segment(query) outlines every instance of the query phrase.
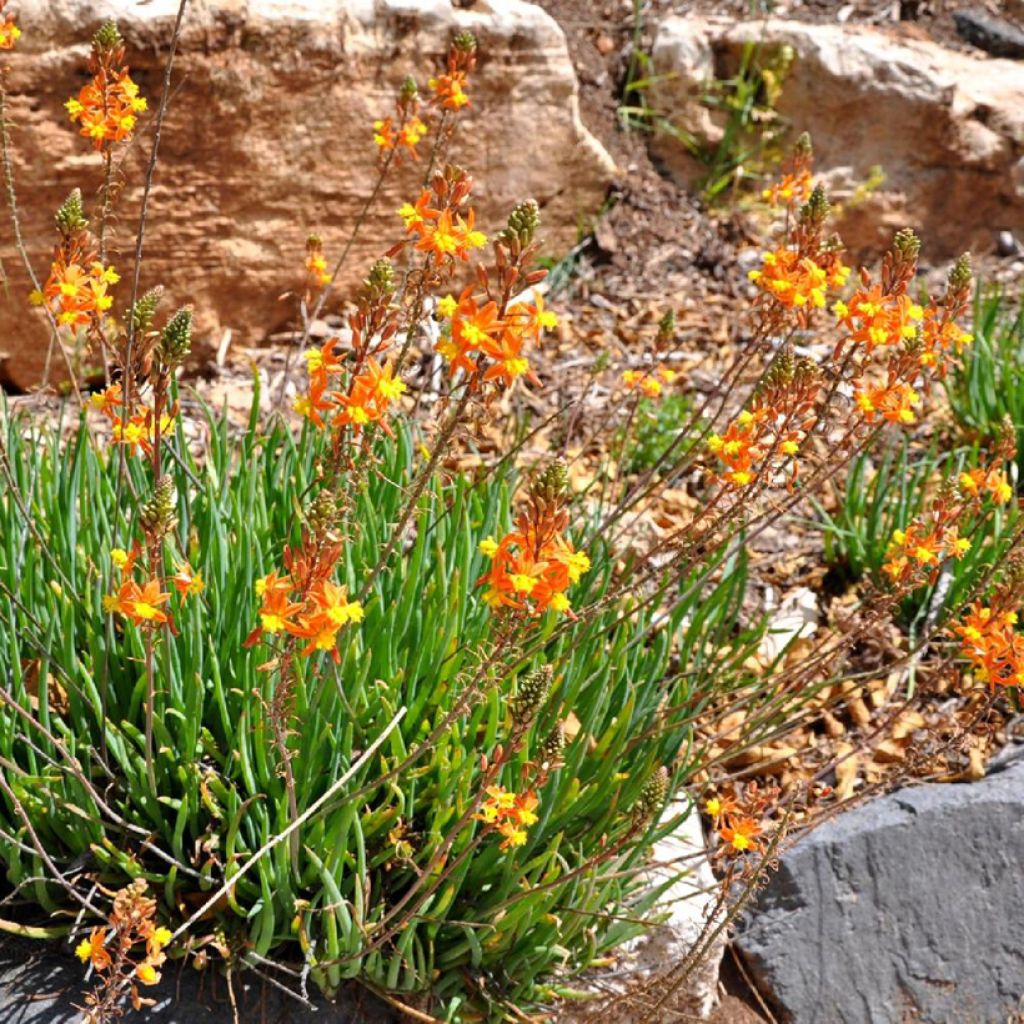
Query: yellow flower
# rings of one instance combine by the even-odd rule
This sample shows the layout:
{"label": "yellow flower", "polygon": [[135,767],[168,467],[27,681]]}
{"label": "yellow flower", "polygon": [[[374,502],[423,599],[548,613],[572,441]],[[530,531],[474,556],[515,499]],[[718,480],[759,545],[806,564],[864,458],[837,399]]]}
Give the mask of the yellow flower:
{"label": "yellow flower", "polygon": [[493,536],[489,536],[481,541],[478,546],[479,551],[488,558],[493,558],[498,550],[498,546],[497,542]]}
{"label": "yellow flower", "polygon": [[554,612],[561,613],[569,612],[571,605],[569,600],[564,593],[556,593],[551,598],[549,605]]}
{"label": "yellow flower", "polygon": [[120,548],[116,548],[111,550],[111,562],[119,569],[123,569],[129,559],[128,552]]}
{"label": "yellow flower", "polygon": [[75,954],[83,964],[90,959],[92,951],[92,944],[89,939],[83,939],[78,945],[75,950]]}
{"label": "yellow flower", "polygon": [[437,312],[442,316],[448,318],[452,317],[458,307],[458,302],[454,297],[449,294],[438,301],[437,308]]}

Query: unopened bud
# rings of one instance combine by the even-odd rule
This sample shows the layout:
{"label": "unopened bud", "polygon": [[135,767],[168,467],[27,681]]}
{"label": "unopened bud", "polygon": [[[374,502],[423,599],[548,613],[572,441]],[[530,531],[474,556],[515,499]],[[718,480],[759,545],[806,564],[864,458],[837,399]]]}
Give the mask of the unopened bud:
{"label": "unopened bud", "polygon": [[960,290],[968,288],[971,284],[973,277],[971,254],[967,251],[957,259],[948,276],[948,283],[951,290]]}
{"label": "unopened bud", "polygon": [[920,252],[920,240],[912,229],[904,228],[896,233],[893,240],[893,252],[905,262],[916,262]]}
{"label": "unopened bud", "polygon": [[418,95],[418,87],[416,82],[411,76],[407,76],[403,81],[400,90],[400,96],[402,100],[408,101]]}
{"label": "unopened bud", "polygon": [[339,512],[336,498],[330,490],[322,490],[315,498],[310,505],[307,517],[311,528],[314,534],[321,535],[330,529],[337,520]]}
{"label": "unopened bud", "polygon": [[564,498],[568,482],[568,473],[566,465],[561,459],[554,459],[535,480],[531,488],[531,496],[536,499],[540,499],[546,502],[557,502]]}
{"label": "unopened bud", "polygon": [[191,352],[192,330],[192,306],[187,306],[178,310],[167,323],[161,333],[159,345],[159,353],[167,367],[174,368],[181,365]]}
{"label": "unopened bud", "polygon": [[151,329],[154,317],[162,297],[164,290],[162,286],[157,286],[142,295],[133,306],[130,317],[135,334],[143,334]]}
{"label": "unopened bud", "polygon": [[153,495],[142,507],[140,514],[141,524],[148,535],[156,539],[161,538],[172,530],[176,522],[175,511],[175,494],[173,482],[169,476],[163,476],[156,484]]}
{"label": "unopened bud", "polygon": [[563,727],[558,723],[555,727],[541,743],[539,753],[539,759],[542,766],[551,767],[560,762],[565,748],[565,737]]}
{"label": "unopened bud", "polygon": [[827,197],[827,193],[822,185],[818,184],[814,188],[808,200],[801,209],[801,220],[818,227],[823,224],[829,215],[831,207]]}
{"label": "unopened bud", "polygon": [[528,199],[519,203],[513,210],[508,219],[507,229],[502,235],[508,240],[516,239],[524,247],[532,241],[540,222],[539,209],[537,202],[533,199]]}
{"label": "unopened bud", "polygon": [[633,809],[635,818],[639,821],[649,821],[660,810],[668,796],[668,789],[669,777],[667,768],[660,766],[649,778],[642,789]]}
{"label": "unopened bud", "polygon": [[393,266],[390,260],[386,258],[380,258],[372,266],[365,284],[368,289],[378,295],[390,295],[395,291],[394,274]]}
{"label": "unopened bud", "polygon": [[477,42],[475,37],[470,31],[462,31],[457,34],[452,42],[455,49],[463,53],[471,53],[475,51],[477,47]]}
{"label": "unopened bud", "polygon": [[56,225],[61,234],[67,237],[84,230],[88,227],[88,222],[84,216],[81,189],[74,188],[58,209],[55,219]]}
{"label": "unopened bud", "polygon": [[812,139],[809,132],[803,131],[796,141],[794,148],[796,153],[804,157],[812,155],[813,150]]}
{"label": "unopened bud", "polygon": [[532,720],[548,695],[553,675],[553,668],[548,664],[525,675],[519,682],[517,692],[510,702],[510,709],[514,720],[520,725],[526,725]]}
{"label": "unopened bud", "polygon": [[101,26],[93,36],[92,44],[96,51],[101,53],[115,50],[122,46],[124,41],[115,21],[108,21]]}

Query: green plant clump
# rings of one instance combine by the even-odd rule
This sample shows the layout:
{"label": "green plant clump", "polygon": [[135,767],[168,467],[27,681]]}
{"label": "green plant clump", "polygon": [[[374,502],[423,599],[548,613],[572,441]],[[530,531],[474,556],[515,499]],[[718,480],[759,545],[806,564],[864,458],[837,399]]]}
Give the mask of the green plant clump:
{"label": "green plant clump", "polygon": [[[503,529],[514,479],[507,473],[434,485],[421,496],[405,558],[375,579],[359,629],[342,633],[337,664],[325,653],[296,664],[292,727],[303,737],[288,749],[297,803],[292,807],[273,741],[274,657],[265,645],[244,646],[258,614],[257,582],[281,563],[281,537],[298,544],[297,516],[325,450],[324,434],[308,429],[298,439],[280,425],[261,433],[255,413],[239,443],[224,420],[207,413],[209,455],[196,460],[179,429],[172,441],[177,467],[165,572],[186,558],[206,587],[174,612],[177,640],[148,655],[141,631],[103,612],[116,552],[129,531],[119,504],[118,453],[99,451],[84,428],[63,444],[56,429],[42,437],[17,417],[3,423],[3,470],[31,506],[23,510],[9,487],[0,500],[0,674],[5,679],[0,716],[5,798],[0,813],[0,858],[21,898],[54,913],[75,905],[45,867],[91,873],[109,890],[143,878],[160,900],[160,915],[193,953],[215,943],[244,964],[266,956],[302,962],[327,993],[349,978],[388,992],[425,993],[441,1019],[459,1020],[468,1004],[499,1020],[507,1007],[543,1003],[601,953],[638,931],[657,894],[640,876],[650,843],[677,825],[679,816],[637,804],[650,778],[669,765],[674,789],[701,765],[692,719],[735,680],[758,635],[733,627],[746,583],[742,561],[710,583],[721,563],[684,582],[668,617],[617,602],[566,632],[549,623],[526,641],[511,665],[491,660],[493,621],[475,583],[486,567],[477,542]],[[397,519],[418,458],[408,431],[376,448],[377,469],[355,495],[340,579],[356,591]],[[509,737],[519,746],[491,782],[518,794],[537,792],[536,816],[523,845],[508,845],[470,810]],[[598,546],[577,600],[599,602],[611,577],[611,560]],[[146,775],[146,656],[156,659],[152,780]],[[130,460],[126,486],[145,493],[146,468]],[[302,827],[276,842],[299,817]]]}

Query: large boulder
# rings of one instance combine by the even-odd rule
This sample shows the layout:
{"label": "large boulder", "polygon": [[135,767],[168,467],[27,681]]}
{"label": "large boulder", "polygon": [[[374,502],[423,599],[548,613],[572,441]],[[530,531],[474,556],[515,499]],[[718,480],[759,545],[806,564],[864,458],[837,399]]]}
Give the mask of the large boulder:
{"label": "large boulder", "polygon": [[[720,141],[723,123],[700,103],[709,78],[726,79],[736,71],[744,45],[759,46],[763,56],[786,46],[788,67],[776,109],[796,133],[806,130],[813,135],[817,167],[840,194],[845,194],[840,228],[849,246],[862,255],[874,255],[888,243],[895,228],[914,225],[924,236],[929,257],[949,257],[969,248],[990,252],[1001,228],[1019,232],[1024,225],[1024,63],[950,51],[934,43],[871,26],[807,23],[774,19],[743,22],[675,16],[660,23],[654,45],[649,103],[679,130],[655,133],[652,151],[684,184],[692,185],[701,169],[680,139],[689,136],[712,147]],[[886,175],[877,189],[861,189],[879,166]]]}
{"label": "large boulder", "polygon": [[1024,758],[1017,758],[978,783],[929,785],[897,792],[841,815],[801,840],[781,858],[780,868],[742,922],[736,943],[760,989],[787,1024],[1004,1024],[1024,1008]]}
{"label": "large boulder", "polygon": [[[162,138],[146,244],[143,288],[163,283],[175,303],[194,302],[201,331],[216,342],[226,327],[243,343],[253,342],[295,320],[296,300],[280,301],[282,293],[301,285],[305,237],[311,230],[322,234],[329,261],[338,255],[374,183],[377,151],[371,140],[373,119],[389,114],[403,76],[413,74],[422,86],[440,65],[455,32],[468,28],[479,38],[479,64],[453,156],[475,175],[482,226],[499,226],[514,202],[533,195],[543,207],[546,246],[553,255],[577,242],[578,223],[600,206],[615,169],[610,157],[580,123],[576,81],[563,32],[539,6],[517,0],[459,10],[448,0],[190,0],[175,70],[172,103]],[[156,103],[178,0],[19,0],[12,8],[24,33],[15,52],[5,55],[22,228],[37,274],[47,271],[54,211],[71,188],[79,185],[88,199],[95,198],[102,179],[100,160],[68,121],[62,105],[85,81],[89,38],[103,20],[114,16],[127,40],[127,58],[144,94]],[[8,285],[0,301],[0,381],[28,387],[38,378],[48,344],[44,321],[24,302],[30,286],[11,244],[10,228],[0,231],[0,258]],[[419,189],[423,164],[406,166],[392,178],[372,208],[348,261],[342,285],[354,283],[401,232],[395,209]],[[129,267],[149,134],[144,128],[117,170],[121,188],[114,234],[114,263]],[[118,288],[117,299],[127,301],[127,280]]]}

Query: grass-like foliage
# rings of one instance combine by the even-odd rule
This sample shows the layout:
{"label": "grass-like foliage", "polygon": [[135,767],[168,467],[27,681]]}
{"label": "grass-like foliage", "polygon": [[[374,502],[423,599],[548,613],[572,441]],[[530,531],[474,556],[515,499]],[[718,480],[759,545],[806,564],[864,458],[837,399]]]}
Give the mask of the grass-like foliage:
{"label": "grass-like foliage", "polygon": [[969,442],[990,442],[998,436],[1008,417],[1017,430],[1018,446],[1024,439],[1024,310],[1017,304],[1011,305],[1002,289],[979,289],[975,294],[973,328],[974,340],[960,364],[950,374],[946,383],[946,392],[954,420]]}
{"label": "grass-like foliage", "polygon": [[[87,864],[108,887],[139,877],[187,919],[224,880],[237,879],[218,902],[216,919],[192,922],[189,947],[222,942],[246,963],[271,954],[311,963],[313,976],[328,992],[348,977],[399,992],[432,989],[450,1013],[461,1004],[468,970],[497,1001],[534,1003],[551,995],[536,979],[568,964],[582,964],[636,931],[653,898],[637,876],[647,844],[677,824],[677,814],[654,826],[649,784],[661,765],[673,765],[673,789],[701,765],[692,724],[749,654],[758,634],[737,634],[733,624],[744,589],[742,566],[710,587],[693,578],[667,619],[617,604],[562,633],[547,627],[504,664],[491,658],[491,612],[473,593],[486,563],[477,542],[503,530],[513,481],[504,473],[435,485],[418,502],[407,552],[392,572],[376,576],[359,631],[347,633],[337,665],[325,654],[304,664],[296,679],[292,767],[299,813],[311,808],[404,709],[382,746],[304,823],[292,852],[284,840],[243,875],[241,865],[291,824],[291,808],[268,722],[275,678],[265,645],[242,647],[260,604],[253,586],[279,562],[282,538],[297,540],[295,515],[315,481],[323,434],[251,427],[236,443],[225,421],[207,413],[208,456],[197,462],[180,434],[173,441],[179,486],[165,572],[184,554],[207,586],[174,612],[178,636],[156,651],[153,790],[145,766],[146,647],[142,633],[103,614],[113,551],[125,541],[114,454],[98,451],[83,428],[67,440],[12,417],[5,425],[4,451],[19,493],[32,496],[28,518],[11,499],[0,503],[0,613],[6,626],[0,672],[8,681],[0,714],[7,797],[4,855],[9,880],[48,911],[67,903],[26,834],[28,828],[59,870]],[[377,466],[358,493],[340,580],[357,589],[398,517],[417,459],[409,433],[377,446]],[[536,820],[523,846],[506,846],[472,811],[484,781],[519,792],[542,774]],[[598,547],[583,599],[599,603],[608,586],[611,567]],[[530,709],[523,688],[542,666],[555,666],[542,694]],[[494,774],[476,754],[497,751],[512,735],[517,747]],[[140,493],[148,485],[142,465],[131,464],[127,487]],[[675,659],[680,644],[688,653],[683,672]]]}
{"label": "grass-like foliage", "polygon": [[[149,191],[173,75],[169,63],[155,123],[130,276],[112,265],[116,156],[148,105],[127,71],[125,39],[108,23],[93,35],[89,80],[66,105],[72,121],[94,150],[103,182],[93,205],[75,188],[56,212],[54,252],[43,275],[21,242],[10,128],[0,74],[0,137],[6,196],[36,318],[69,397],[58,421],[0,409],[0,853],[9,885],[0,927],[35,937],[65,937],[90,973],[84,1020],[104,1024],[144,1005],[171,957],[214,969],[263,971],[301,999],[308,979],[329,994],[355,980],[420,1021],[517,1021],[571,992],[575,977],[657,918],[656,898],[688,865],[652,865],[651,846],[687,819],[709,780],[718,790],[704,805],[724,883],[694,950],[663,979],[668,999],[750,892],[793,821],[827,791],[811,778],[781,804],[780,789],[711,776],[790,727],[815,698],[856,673],[858,646],[908,608],[927,612],[913,657],[994,703],[1024,680],[1024,641],[1015,630],[1024,577],[1006,462],[1016,455],[1012,425],[969,458],[888,456],[869,481],[865,459],[908,428],[971,339],[961,326],[973,285],[967,256],[955,262],[941,296],[913,301],[920,240],[900,230],[876,277],[863,269],[855,286],[803,137],[783,178],[765,193],[779,232],[749,277],[752,299],[743,345],[704,398],[682,395],[674,315],[666,310],[639,359],[608,387],[575,489],[570,465],[545,451],[523,455],[545,430],[568,441],[600,389],[585,388],[536,427],[507,423],[510,394],[543,386],[537,354],[559,318],[545,303],[538,203],[524,198],[490,237],[476,221],[473,178],[450,158],[476,63],[476,39],[459,32],[424,96],[410,78],[369,135],[379,152],[377,180],[332,270],[320,235],[308,236],[294,345],[272,396],[255,380],[249,421],[232,425],[181,384],[193,346],[192,308],[162,309],[162,289],[140,290]],[[871,579],[837,631],[788,650],[750,596],[748,544],[780,532],[854,466],[826,532],[831,552]],[[310,344],[381,185],[403,167],[417,178],[362,283],[337,310],[345,329]],[[480,436],[504,446],[472,474],[457,469]],[[829,340],[819,362],[797,353],[811,335]],[[10,18],[0,28],[0,49],[17,41]]]}

